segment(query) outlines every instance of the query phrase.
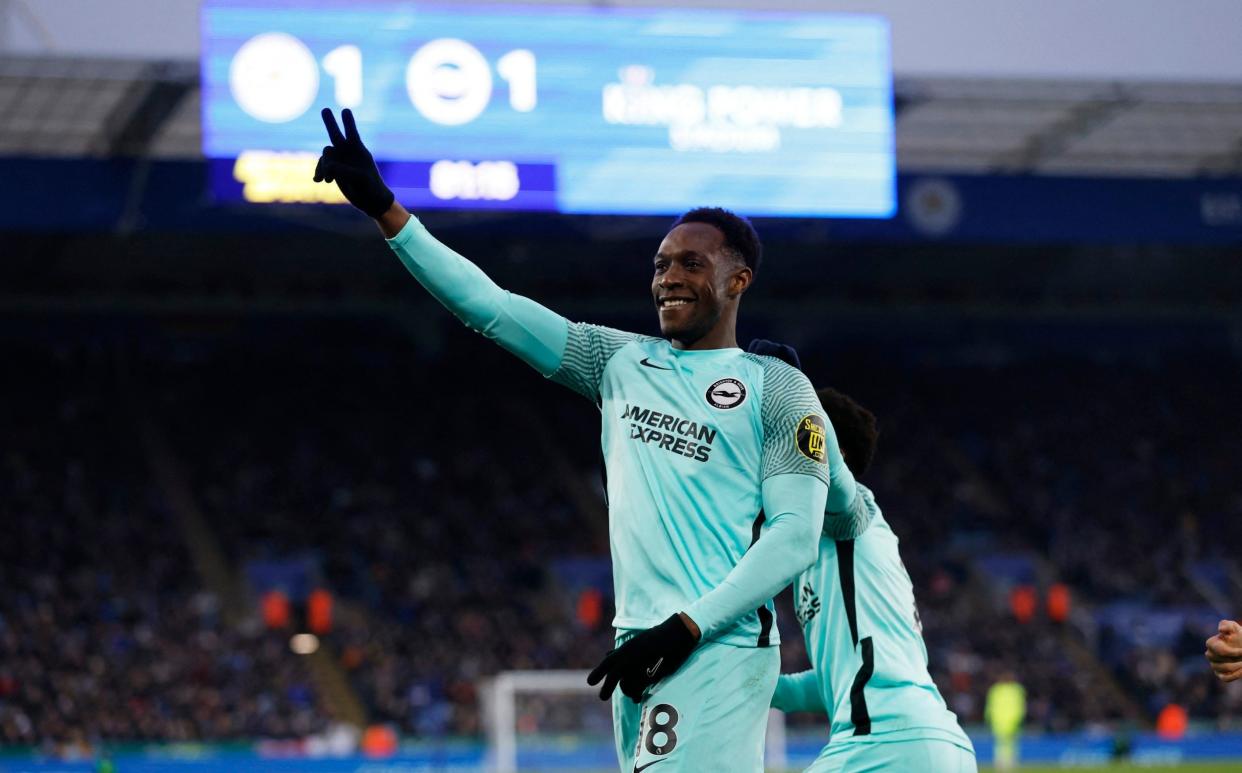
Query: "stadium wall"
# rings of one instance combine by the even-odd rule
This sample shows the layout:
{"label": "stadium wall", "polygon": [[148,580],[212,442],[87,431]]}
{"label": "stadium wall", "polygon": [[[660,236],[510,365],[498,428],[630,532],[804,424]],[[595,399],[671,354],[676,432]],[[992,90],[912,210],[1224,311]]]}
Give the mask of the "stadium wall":
{"label": "stadium wall", "polygon": [[[1242,81],[1242,47],[1236,46],[1236,30],[1242,27],[1242,6],[1232,0],[1196,0],[1192,14],[1177,0],[1097,0],[1091,3],[1063,0],[981,6],[976,0],[941,0],[935,3],[915,3],[904,0],[778,0],[766,4],[750,0],[678,0],[677,7],[756,8],[827,12],[877,13],[889,18],[893,29],[894,71],[899,76],[941,75],[963,77],[1100,78],[1170,80]],[[28,0],[0,4],[0,52],[161,59],[194,59],[199,51],[198,0],[109,0],[107,14],[92,13],[93,0]],[[620,0],[610,6],[669,6],[660,0]],[[567,4],[559,0],[526,0],[527,4]]]}
{"label": "stadium wall", "polygon": [[[1057,242],[1223,244],[1242,244],[1242,178],[1192,180],[1048,177],[1026,175],[952,176],[901,175],[897,184],[902,213],[893,219],[833,219],[830,223],[832,239],[855,241],[961,241],[991,243],[1053,243]],[[297,217],[313,214],[318,219],[346,216],[350,226],[371,228],[346,207],[296,206],[266,208],[213,204],[207,192],[210,175],[232,180],[231,162],[0,158],[0,177],[7,183],[0,195],[0,230],[102,231],[133,230],[280,231],[308,225]],[[552,216],[506,215],[500,220],[520,221],[525,231],[533,221],[556,222]],[[774,221],[764,234],[780,236],[781,231],[809,221]],[[656,218],[662,230],[669,218]],[[829,221],[810,221],[828,228]]]}

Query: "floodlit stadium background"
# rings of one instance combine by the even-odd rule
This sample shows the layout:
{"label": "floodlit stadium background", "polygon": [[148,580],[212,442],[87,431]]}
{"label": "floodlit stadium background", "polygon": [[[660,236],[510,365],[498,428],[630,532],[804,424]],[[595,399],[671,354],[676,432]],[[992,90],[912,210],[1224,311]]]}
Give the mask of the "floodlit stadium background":
{"label": "floodlit stadium background", "polygon": [[[308,196],[297,160],[268,154],[250,165],[204,153],[201,7],[191,1],[0,0],[0,753],[0,771],[488,770],[504,737],[511,737],[521,770],[614,770],[609,715],[588,692],[558,692],[547,673],[515,694],[503,733],[495,725],[498,675],[589,668],[610,645],[611,574],[599,480],[597,412],[463,328],[413,284],[364,217],[344,206],[247,201],[244,175],[275,199]],[[934,677],[988,763],[993,746],[982,714],[987,687],[1010,671],[1028,690],[1023,766],[1218,771],[1242,766],[1242,690],[1217,684],[1202,659],[1203,641],[1242,599],[1242,407],[1242,46],[1242,9],[1229,0],[1045,2],[998,8],[962,0],[919,2],[783,2],[786,12],[862,14],[885,20],[891,33],[893,217],[760,217],[768,262],[744,305],[739,333],[794,343],[814,383],[839,387],[878,413],[883,436],[869,483],[898,535],[916,588]],[[665,216],[478,209],[461,181],[424,222],[501,283],[573,318],[651,332],[648,259],[670,222]],[[800,769],[827,739],[822,720],[789,716],[773,769]],[[504,193],[507,168],[465,150],[442,168]],[[786,671],[806,662],[787,598],[780,618]],[[747,13],[760,3],[681,3],[682,7]],[[717,152],[720,171],[746,168],[742,152]],[[325,73],[311,108],[336,104]],[[330,4],[283,3],[278,20]],[[513,141],[534,146],[544,139],[515,124]],[[462,19],[463,30],[487,22],[484,10]],[[418,133],[398,138],[418,159]],[[419,3],[370,3],[382,13]]]}

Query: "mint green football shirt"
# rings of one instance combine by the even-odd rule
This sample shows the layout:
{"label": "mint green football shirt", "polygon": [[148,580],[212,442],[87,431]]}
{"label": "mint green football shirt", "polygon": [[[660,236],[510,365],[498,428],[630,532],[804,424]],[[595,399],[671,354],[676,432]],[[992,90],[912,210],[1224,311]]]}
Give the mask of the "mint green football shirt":
{"label": "mint green football shirt", "polygon": [[[602,446],[605,460],[616,605],[615,627],[623,630],[646,629],[685,609],[720,584],[760,534],[763,522],[761,483],[770,476],[790,473],[811,475],[828,484],[828,427],[813,388],[800,372],[775,358],[753,355],[736,348],[696,351],[674,349],[667,341],[583,323],[571,323],[561,367],[550,377],[598,403],[602,416]],[[771,646],[779,643],[771,600],[714,637],[716,641],[743,646]]]}
{"label": "mint green football shirt", "polygon": [[928,659],[912,584],[899,553],[899,541],[882,514],[869,488],[856,484],[871,516],[870,525],[853,540],[836,540],[826,533],[821,537],[818,561],[798,576],[793,586],[796,610],[813,670],[780,677],[772,705],[779,709],[825,712],[830,716],[831,744],[846,743],[940,739],[973,751],[971,744],[928,673]]}
{"label": "mint green football shirt", "polygon": [[414,217],[388,243],[413,276],[467,326],[501,345],[543,374],[592,400],[601,410],[617,614],[613,624],[623,633],[653,626],[682,611],[699,625],[704,639],[742,646],[769,646],[777,643],[771,597],[815,559],[815,541],[822,528],[847,529],[859,522],[860,498],[812,386],[800,372],[775,358],[752,355],[735,348],[700,351],[676,350],[668,341],[584,323],[575,323],[530,300],[497,287],[479,268],[434,238]]}

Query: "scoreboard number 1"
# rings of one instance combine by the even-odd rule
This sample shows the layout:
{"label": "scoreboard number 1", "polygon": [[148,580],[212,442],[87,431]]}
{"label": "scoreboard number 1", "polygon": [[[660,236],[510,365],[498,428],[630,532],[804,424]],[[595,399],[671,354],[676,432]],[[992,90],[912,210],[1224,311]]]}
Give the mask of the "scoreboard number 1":
{"label": "scoreboard number 1", "polygon": [[[406,86],[411,102],[425,118],[440,125],[463,125],[477,118],[489,104],[493,88],[490,65],[478,49],[466,41],[450,38],[442,38],[430,42],[418,49],[409,61],[406,71]],[[531,112],[536,104],[536,68],[533,52],[523,49],[507,52],[497,61],[497,72],[509,85],[509,105],[518,112]]]}
{"label": "scoreboard number 1", "polygon": [[353,45],[345,45],[335,48],[322,58],[323,68],[333,77],[335,101],[342,107],[354,108],[361,104],[363,96],[362,71],[362,57],[360,49]]}

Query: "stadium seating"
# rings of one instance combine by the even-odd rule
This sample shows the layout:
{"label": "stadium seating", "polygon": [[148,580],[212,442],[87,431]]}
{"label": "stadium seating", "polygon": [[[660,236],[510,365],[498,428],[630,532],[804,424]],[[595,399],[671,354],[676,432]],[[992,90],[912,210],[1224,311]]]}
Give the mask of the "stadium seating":
{"label": "stadium seating", "polygon": [[197,579],[184,539],[160,491],[151,482],[133,420],[116,388],[116,371],[107,351],[99,346],[65,346],[54,352],[5,347],[6,399],[0,406],[0,521],[6,525],[0,544],[0,746],[35,746],[61,756],[76,756],[100,741],[176,741],[302,737],[321,730],[329,720],[303,663],[288,656],[287,640],[252,625],[226,625],[217,600]]}
{"label": "stadium seating", "polygon": [[[291,561],[306,567],[306,587],[327,586],[341,601],[329,644],[371,719],[420,737],[480,734],[478,678],[508,668],[586,668],[611,645],[607,617],[582,617],[578,601],[588,587],[609,596],[595,409],[464,332],[440,355],[417,355],[400,333],[384,326],[278,324],[266,333],[206,342],[150,341],[127,366],[141,407],[125,404],[110,353],[81,348],[59,358],[9,351],[21,365],[23,410],[6,405],[2,505],[18,537],[0,545],[0,738],[15,744],[60,744],[120,738],[173,740],[298,736],[322,730],[331,718],[305,665],[285,645],[288,632],[225,624],[217,597],[204,586],[165,494],[147,473],[143,447],[122,417],[144,414],[165,434],[220,547],[237,573],[258,562]],[[1170,701],[1186,706],[1192,718],[1232,723],[1242,705],[1202,668],[1201,651],[1220,598],[1238,590],[1231,575],[1242,504],[1232,492],[1228,427],[1242,424],[1227,384],[1238,377],[1236,362],[1153,358],[1149,361],[1095,362],[1089,356],[1013,358],[980,364],[952,358],[887,362],[810,347],[802,352],[812,378],[830,357],[839,383],[879,414],[883,434],[875,466],[867,478],[899,536],[918,595],[933,672],[951,707],[969,724],[981,721],[984,692],[998,674],[1012,670],[1029,690],[1029,727],[1050,731],[1148,722]],[[780,618],[787,671],[806,661],[788,601]],[[1048,588],[1059,581],[1070,590],[1069,620],[1052,620],[1041,607]],[[1042,603],[1024,624],[1009,609],[1010,590],[1031,586]]]}

